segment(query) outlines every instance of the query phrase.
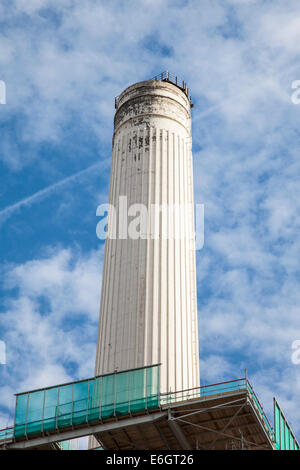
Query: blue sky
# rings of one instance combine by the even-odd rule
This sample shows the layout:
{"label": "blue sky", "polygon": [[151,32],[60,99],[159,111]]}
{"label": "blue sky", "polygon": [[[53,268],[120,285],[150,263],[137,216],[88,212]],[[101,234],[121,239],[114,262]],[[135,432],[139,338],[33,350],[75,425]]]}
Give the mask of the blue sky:
{"label": "blue sky", "polygon": [[245,369],[267,412],[272,416],[272,396],[276,395],[291,424],[300,438],[300,365],[291,363],[292,342],[300,339],[300,260],[299,187],[300,169],[299,146],[300,107],[291,102],[291,83],[299,78],[300,5],[298,0],[177,0],[85,0],[9,0],[0,4],[0,79],[6,81],[7,105],[0,105],[1,140],[0,145],[0,339],[7,343],[7,365],[0,365],[0,428],[11,423],[15,392],[93,376],[104,244],[96,238],[96,207],[108,199],[109,171],[115,97],[128,85],[168,69],[188,82],[195,106],[192,110],[195,202],[205,204],[205,246],[197,255],[197,266],[201,380],[203,384],[242,377]]}

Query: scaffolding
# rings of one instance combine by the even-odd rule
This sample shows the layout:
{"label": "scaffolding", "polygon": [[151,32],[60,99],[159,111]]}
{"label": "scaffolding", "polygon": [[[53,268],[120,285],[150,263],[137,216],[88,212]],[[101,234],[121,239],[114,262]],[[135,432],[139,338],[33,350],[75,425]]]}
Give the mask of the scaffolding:
{"label": "scaffolding", "polygon": [[244,378],[161,395],[159,378],[160,364],[151,366],[108,374],[84,380],[17,394],[14,426],[0,431],[0,447],[8,449],[45,449],[62,450],[68,448],[67,441],[85,436],[95,436],[99,444],[98,448],[110,450],[126,450],[147,449],[152,450],[231,449],[300,450],[299,444],[277,402],[274,398],[274,429],[272,426],[248,379]]}

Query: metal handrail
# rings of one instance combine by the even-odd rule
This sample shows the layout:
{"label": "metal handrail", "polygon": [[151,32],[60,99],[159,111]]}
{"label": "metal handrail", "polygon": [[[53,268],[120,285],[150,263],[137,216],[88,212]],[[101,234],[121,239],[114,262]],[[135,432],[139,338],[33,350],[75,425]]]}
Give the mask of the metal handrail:
{"label": "metal handrail", "polygon": [[[184,92],[188,99],[190,103],[191,107],[193,107],[192,100],[191,96],[189,94],[189,90],[185,81],[181,79],[176,75],[171,73],[168,71],[164,71],[159,74],[156,75],[152,78],[147,80],[152,81],[163,81],[168,82],[173,84],[179,88]],[[115,109],[117,106],[120,95],[119,95],[115,97]]]}
{"label": "metal handrail", "polygon": [[157,75],[150,79],[150,80],[157,81],[169,81],[176,85],[184,90],[188,90],[186,82],[180,79],[177,75],[173,74],[168,71],[165,71]]}
{"label": "metal handrail", "polygon": [[269,421],[267,416],[265,412],[264,411],[263,407],[260,402],[251,384],[248,379],[246,379],[247,383],[247,387],[253,396],[255,400],[254,400],[258,406],[259,411],[265,422],[267,427],[273,438],[275,441],[275,433],[273,428]]}
{"label": "metal handrail", "polygon": [[197,387],[190,388],[172,392],[161,393],[161,396],[166,395],[183,393],[184,392],[188,392],[193,390],[197,390],[205,388],[207,388],[220,385],[229,384],[231,383],[246,380],[243,378],[241,379],[236,379],[229,381],[220,382],[206,385],[204,385]]}

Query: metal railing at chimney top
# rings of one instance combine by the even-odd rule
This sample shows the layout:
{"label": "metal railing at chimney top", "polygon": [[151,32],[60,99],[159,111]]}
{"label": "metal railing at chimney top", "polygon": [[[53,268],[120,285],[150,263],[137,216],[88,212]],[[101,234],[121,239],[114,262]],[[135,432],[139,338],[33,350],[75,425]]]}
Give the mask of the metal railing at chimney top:
{"label": "metal railing at chimney top", "polygon": [[[163,81],[171,83],[175,85],[183,91],[189,100],[191,108],[192,107],[193,107],[192,99],[190,95],[189,94],[189,90],[185,81],[181,79],[176,75],[171,73],[168,71],[164,71],[150,79],[148,80],[151,81]],[[115,98],[115,107],[117,107],[118,101],[120,95],[116,97]]]}

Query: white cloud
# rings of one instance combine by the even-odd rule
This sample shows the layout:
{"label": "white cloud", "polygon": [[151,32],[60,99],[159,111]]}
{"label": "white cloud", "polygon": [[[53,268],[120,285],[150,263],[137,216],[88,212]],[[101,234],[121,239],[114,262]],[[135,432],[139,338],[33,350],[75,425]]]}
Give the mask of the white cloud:
{"label": "white cloud", "polygon": [[228,380],[228,376],[230,379],[241,378],[243,375],[243,371],[239,370],[237,366],[224,359],[224,357],[212,354],[200,361],[200,370],[204,373],[205,379],[202,383],[202,386],[217,383]]}
{"label": "white cloud", "polygon": [[[27,262],[23,265],[7,267],[1,271],[5,274],[5,288],[8,289],[6,301],[6,310],[1,316],[3,336],[7,346],[7,364],[3,370],[3,379],[8,384],[1,387],[1,406],[8,407],[12,413],[13,404],[11,398],[14,393],[71,381],[75,378],[85,378],[93,375],[99,307],[101,275],[102,249],[84,255],[76,250],[53,248],[48,250],[43,258]],[[9,289],[14,289],[14,293],[10,294]]]}
{"label": "white cloud", "polygon": [[[74,260],[74,255],[70,249],[60,249],[62,250],[51,249],[48,254],[48,258],[30,261],[24,264],[11,269],[7,275],[5,282],[5,287],[10,288],[18,288],[20,295],[17,302],[33,303],[37,305],[39,297],[45,297],[49,303],[49,309],[53,316],[63,320],[67,317],[73,318],[77,315],[83,314],[96,321],[98,317],[98,313],[95,306],[99,300],[100,278],[100,268],[99,255],[92,253],[90,257],[77,257],[73,266]],[[30,305],[30,314],[33,314],[33,305]]]}

